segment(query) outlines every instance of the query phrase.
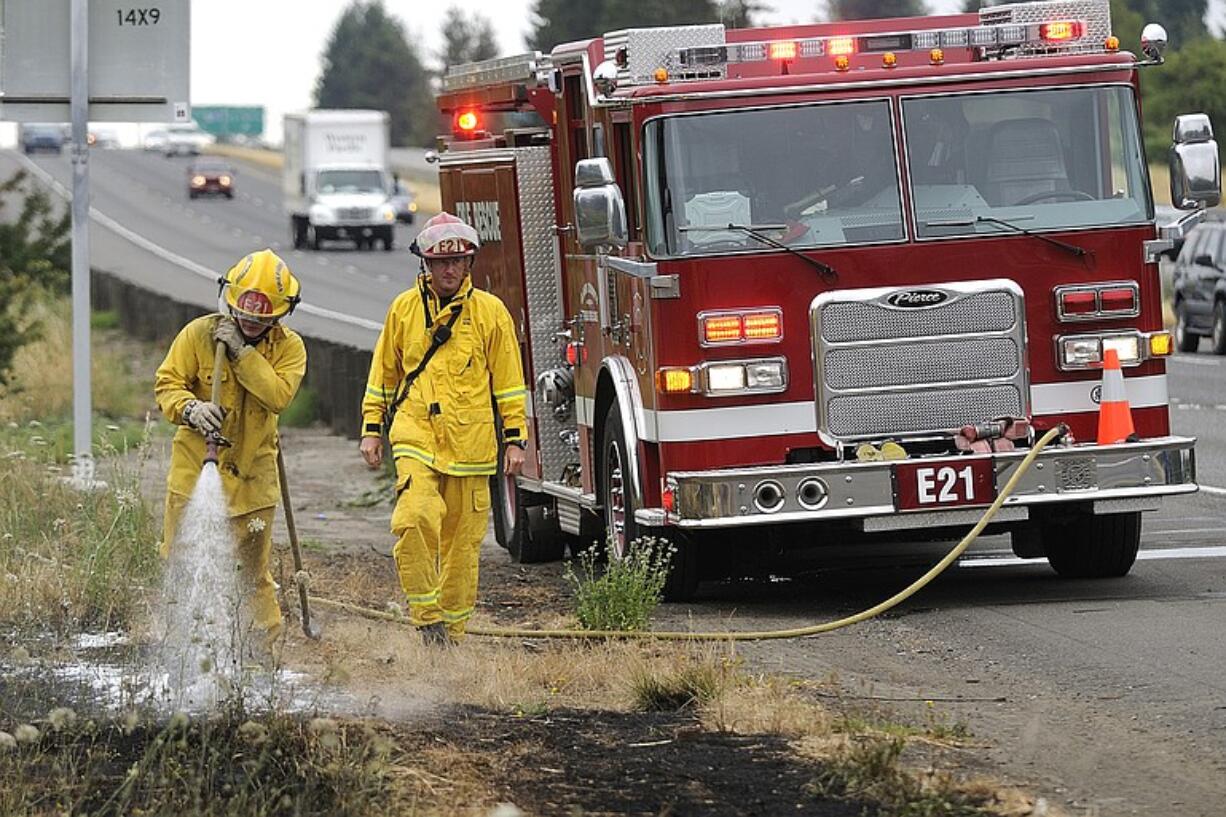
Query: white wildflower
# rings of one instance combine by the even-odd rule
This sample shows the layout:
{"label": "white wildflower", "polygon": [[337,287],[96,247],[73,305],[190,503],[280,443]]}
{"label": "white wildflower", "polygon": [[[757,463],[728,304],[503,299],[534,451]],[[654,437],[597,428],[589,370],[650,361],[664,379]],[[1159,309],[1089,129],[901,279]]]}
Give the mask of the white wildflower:
{"label": "white wildflower", "polygon": [[51,710],[47,716],[47,720],[55,731],[60,731],[75,724],[76,718],[76,714],[72,709],[65,707],[58,707]]}
{"label": "white wildflower", "polygon": [[40,736],[39,730],[34,726],[30,724],[21,724],[15,729],[14,737],[18,743],[34,743],[38,741]]}
{"label": "white wildflower", "polygon": [[17,741],[12,734],[6,732],[0,731],[0,752],[5,751],[10,751],[15,749],[17,745]]}
{"label": "white wildflower", "polygon": [[265,521],[259,517],[253,517],[248,521],[247,528],[249,533],[260,533],[265,529],[266,525]]}
{"label": "white wildflower", "polygon": [[258,746],[266,742],[268,737],[266,728],[262,724],[249,720],[240,725],[238,729],[239,736],[251,745]]}
{"label": "white wildflower", "polygon": [[28,427],[33,428],[41,428],[43,424],[37,420],[30,420],[27,424]]}

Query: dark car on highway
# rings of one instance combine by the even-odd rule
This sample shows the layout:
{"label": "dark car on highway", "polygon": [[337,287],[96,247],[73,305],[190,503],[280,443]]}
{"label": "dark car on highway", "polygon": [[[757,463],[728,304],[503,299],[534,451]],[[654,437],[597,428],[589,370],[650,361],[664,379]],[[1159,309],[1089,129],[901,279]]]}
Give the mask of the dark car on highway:
{"label": "dark car on highway", "polygon": [[1173,277],[1176,344],[1180,352],[1194,352],[1199,348],[1202,337],[1209,336],[1214,354],[1226,355],[1226,222],[1206,222],[1192,230],[1184,242],[1175,261]]}
{"label": "dark car on highway", "polygon": [[62,150],[63,140],[63,130],[59,125],[30,124],[21,126],[20,141],[23,152],[28,155],[38,151],[45,151],[60,154]]}
{"label": "dark car on highway", "polygon": [[195,199],[202,195],[220,195],[232,199],[234,194],[235,169],[224,161],[210,158],[198,160],[191,163],[187,170],[189,197]]}

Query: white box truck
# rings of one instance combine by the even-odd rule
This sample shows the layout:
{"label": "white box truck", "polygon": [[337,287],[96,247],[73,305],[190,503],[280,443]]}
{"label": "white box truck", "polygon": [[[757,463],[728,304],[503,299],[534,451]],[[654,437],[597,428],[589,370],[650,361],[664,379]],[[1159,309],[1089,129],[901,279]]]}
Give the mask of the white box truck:
{"label": "white box truck", "polygon": [[291,238],[295,248],[308,247],[319,250],[323,241],[342,240],[354,242],[358,249],[371,249],[377,241],[388,252],[393,248],[396,213],[389,200],[394,183],[389,168],[389,118],[387,112],[370,110],[314,110],[306,112],[285,114],[284,120],[283,202],[290,219]]}

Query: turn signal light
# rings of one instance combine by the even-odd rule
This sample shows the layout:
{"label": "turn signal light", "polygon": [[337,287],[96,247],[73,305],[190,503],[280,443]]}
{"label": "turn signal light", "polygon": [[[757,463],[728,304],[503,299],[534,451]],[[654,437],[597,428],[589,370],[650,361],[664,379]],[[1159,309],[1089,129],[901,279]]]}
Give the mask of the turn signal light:
{"label": "turn signal light", "polygon": [[703,341],[708,344],[735,343],[742,341],[743,322],[740,315],[713,315],[702,318]]}
{"label": "turn signal light", "polygon": [[1093,320],[1137,317],[1140,312],[1139,286],[1135,282],[1125,281],[1097,284],[1057,287],[1054,293],[1058,318],[1064,322],[1072,322]]}
{"label": "turn signal light", "polygon": [[1149,339],[1149,347],[1150,357],[1163,357],[1170,356],[1173,352],[1173,338],[1170,332],[1163,331],[1152,334]]}
{"label": "turn signal light", "polygon": [[694,373],[690,368],[674,367],[660,368],[656,373],[657,389],[663,394],[677,394],[693,392],[695,382]]}
{"label": "turn signal light", "polygon": [[765,312],[749,313],[744,316],[744,336],[746,340],[762,340],[771,341],[780,339],[782,335],[782,328],[781,313],[774,311]]}

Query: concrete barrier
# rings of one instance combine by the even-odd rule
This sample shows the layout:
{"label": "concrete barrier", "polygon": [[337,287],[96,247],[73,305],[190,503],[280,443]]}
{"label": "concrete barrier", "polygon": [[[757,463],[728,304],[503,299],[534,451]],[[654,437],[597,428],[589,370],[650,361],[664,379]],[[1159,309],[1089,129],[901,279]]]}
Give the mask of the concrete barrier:
{"label": "concrete barrier", "polygon": [[[361,434],[361,404],[371,360],[371,351],[303,335],[307,349],[308,363],[305,385],[316,393],[320,418],[335,433],[355,439]],[[134,337],[168,345],[184,325],[193,319],[213,311],[197,305],[181,302],[169,296],[143,289],[110,273],[94,269],[91,276],[91,297],[93,310],[116,312],[121,329]]]}

